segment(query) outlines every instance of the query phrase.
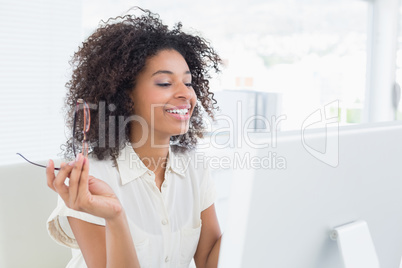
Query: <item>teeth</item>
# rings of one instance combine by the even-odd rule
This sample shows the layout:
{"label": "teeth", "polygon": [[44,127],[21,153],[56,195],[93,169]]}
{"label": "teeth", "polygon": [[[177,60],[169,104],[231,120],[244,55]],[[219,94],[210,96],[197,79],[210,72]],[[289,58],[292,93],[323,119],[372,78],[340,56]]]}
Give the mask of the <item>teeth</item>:
{"label": "teeth", "polygon": [[186,114],[189,110],[190,109],[174,109],[172,110],[167,110],[167,112],[172,113],[180,114],[182,115]]}

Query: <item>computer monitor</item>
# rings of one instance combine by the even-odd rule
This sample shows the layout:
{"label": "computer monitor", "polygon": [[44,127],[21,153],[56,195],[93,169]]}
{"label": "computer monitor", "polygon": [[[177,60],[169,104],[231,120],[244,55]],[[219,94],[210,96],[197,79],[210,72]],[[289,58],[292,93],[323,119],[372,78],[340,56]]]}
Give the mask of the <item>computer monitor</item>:
{"label": "computer monitor", "polygon": [[[256,144],[270,144],[270,147],[255,149],[243,142],[242,148],[236,148],[235,152],[243,162],[237,164],[234,168],[227,218],[221,246],[219,267],[322,268],[338,268],[344,266],[337,243],[329,237],[334,227],[361,220],[367,223],[381,268],[399,267],[402,254],[402,122],[378,123],[322,129],[277,133],[275,140],[263,133],[252,133],[249,138]],[[240,156],[248,154],[249,165],[244,166],[245,160]]]}

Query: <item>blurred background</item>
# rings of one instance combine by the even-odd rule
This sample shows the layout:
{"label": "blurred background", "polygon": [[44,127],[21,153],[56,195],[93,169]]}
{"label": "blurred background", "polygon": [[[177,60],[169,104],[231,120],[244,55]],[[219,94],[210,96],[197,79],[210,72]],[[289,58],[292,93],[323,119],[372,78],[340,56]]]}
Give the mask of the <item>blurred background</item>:
{"label": "blurred background", "polygon": [[[138,1],[114,0],[0,0],[0,154],[1,178],[0,207],[6,221],[0,221],[0,267],[20,267],[22,244],[34,257],[25,261],[37,264],[41,267],[55,267],[56,259],[64,265],[69,257],[66,249],[54,255],[54,261],[41,263],[41,254],[30,250],[36,246],[45,252],[58,246],[46,236],[45,221],[56,203],[56,196],[45,185],[33,180],[43,176],[44,171],[24,164],[15,152],[20,152],[33,161],[40,161],[59,158],[60,146],[65,141],[68,130],[64,126],[63,102],[66,91],[65,84],[71,75],[69,60],[81,44],[97,27],[102,20],[126,14],[131,7],[138,6],[159,14],[165,24],[172,26],[182,21],[185,31],[202,36],[210,42],[223,59],[222,72],[211,79],[211,89],[216,95],[221,115],[228,115],[235,120],[242,116],[243,122],[251,116],[260,115],[269,118],[268,122],[254,122],[244,127],[259,131],[300,131],[307,117],[324,107],[328,114],[323,114],[313,127],[325,127],[326,119],[337,117],[340,125],[360,124],[372,122],[402,120],[402,110],[399,105],[400,89],[399,85],[402,81],[402,9],[399,0],[223,0],[188,1],[178,0],[165,1],[159,0]],[[223,230],[231,174],[226,171],[214,170],[218,192],[217,208],[219,220]],[[211,135],[216,130],[228,126],[224,120],[218,120],[209,130]],[[26,219],[35,220],[35,225],[25,226]],[[219,155],[219,150],[209,150],[210,155]],[[23,167],[25,171],[16,177],[15,173]],[[31,211],[32,215],[24,215],[21,210]],[[274,122],[275,118],[280,120],[280,126]],[[28,195],[32,199],[27,206]],[[11,248],[8,241],[14,241]],[[22,174],[32,174],[34,178]]]}
{"label": "blurred background", "polygon": [[242,92],[242,99],[245,91],[267,93],[279,100],[270,104],[274,106],[274,114],[287,116],[281,123],[281,130],[299,129],[304,119],[316,110],[329,103],[337,101],[336,109],[341,124],[355,124],[370,121],[383,121],[401,119],[401,111],[396,106],[398,99],[391,100],[394,84],[402,79],[402,60],[399,1],[393,0],[364,1],[360,0],[291,0],[215,1],[209,0],[200,2],[180,1],[74,0],[70,1],[52,0],[18,0],[12,1],[0,0],[0,127],[0,163],[5,164],[22,161],[14,153],[20,152],[35,160],[58,156],[60,144],[65,140],[64,117],[61,109],[66,90],[64,86],[68,80],[71,72],[68,62],[81,43],[94,31],[101,20],[124,14],[133,6],[139,6],[160,14],[164,22],[171,25],[181,21],[187,31],[199,34],[211,42],[224,61],[223,72],[212,80],[212,90],[217,93],[218,105],[223,108],[233,104],[232,94],[218,94],[223,91]]}
{"label": "blurred background", "polygon": [[0,0],[0,122],[0,163],[5,164],[23,161],[14,154],[19,151],[32,159],[56,158],[65,139],[64,118],[61,108],[66,90],[64,86],[71,73],[68,61],[83,41],[94,31],[101,20],[124,14],[133,6],[139,6],[160,14],[163,21],[171,26],[181,21],[187,31],[199,34],[211,42],[224,61],[223,72],[212,80],[212,90],[217,93],[218,105],[223,108],[233,105],[234,100],[263,92],[258,96],[273,96],[277,101],[271,102],[272,113],[286,117],[281,123],[281,130],[299,130],[304,119],[320,107],[335,101],[337,105],[332,109],[339,117],[340,124],[355,124],[371,121],[385,121],[401,119],[401,110],[396,107],[398,100],[394,98],[394,84],[402,80],[402,60],[399,1],[391,0],[364,1],[360,0],[258,0],[247,1],[232,0],[192,2],[188,1],[176,1],[74,0],[70,1],[52,0],[18,0],[12,1]]}

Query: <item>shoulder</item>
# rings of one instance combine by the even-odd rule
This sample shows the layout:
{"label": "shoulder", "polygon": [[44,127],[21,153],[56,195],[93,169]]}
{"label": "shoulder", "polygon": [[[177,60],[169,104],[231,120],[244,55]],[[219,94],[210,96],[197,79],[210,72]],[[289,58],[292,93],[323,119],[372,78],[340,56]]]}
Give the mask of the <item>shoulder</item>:
{"label": "shoulder", "polygon": [[172,163],[174,170],[176,166],[176,172],[184,175],[180,177],[187,179],[186,180],[192,185],[202,192],[205,192],[208,187],[212,184],[211,179],[211,173],[209,161],[209,157],[203,152],[196,149],[191,150],[179,152],[176,151],[174,155],[174,163]]}
{"label": "shoulder", "polygon": [[196,149],[189,151],[180,154],[187,168],[186,172],[193,186],[199,194],[199,199],[200,211],[203,211],[214,203],[216,198],[216,191],[214,182],[212,177],[211,170],[211,165],[210,163],[211,157],[207,156],[205,152]]}
{"label": "shoulder", "polygon": [[210,171],[209,168],[209,158],[205,154],[205,153],[196,149],[184,151],[174,151],[173,164],[172,162],[173,167],[177,169],[188,176],[193,180],[197,180],[200,182],[206,179],[208,179]]}

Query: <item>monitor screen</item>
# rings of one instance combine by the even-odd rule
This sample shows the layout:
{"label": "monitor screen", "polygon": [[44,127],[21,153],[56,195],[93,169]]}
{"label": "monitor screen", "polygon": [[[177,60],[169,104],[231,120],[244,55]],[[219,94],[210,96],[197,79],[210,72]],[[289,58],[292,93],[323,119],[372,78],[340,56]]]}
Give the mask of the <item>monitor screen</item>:
{"label": "monitor screen", "polygon": [[226,222],[221,245],[219,267],[332,268],[344,267],[337,243],[329,237],[335,227],[352,222],[363,221],[367,223],[376,252],[381,267],[399,267],[402,254],[402,122],[393,122],[318,129],[307,131],[278,132],[274,140],[269,133],[249,133],[251,141],[231,150],[228,154],[236,154],[242,161],[233,166],[232,181]]}

